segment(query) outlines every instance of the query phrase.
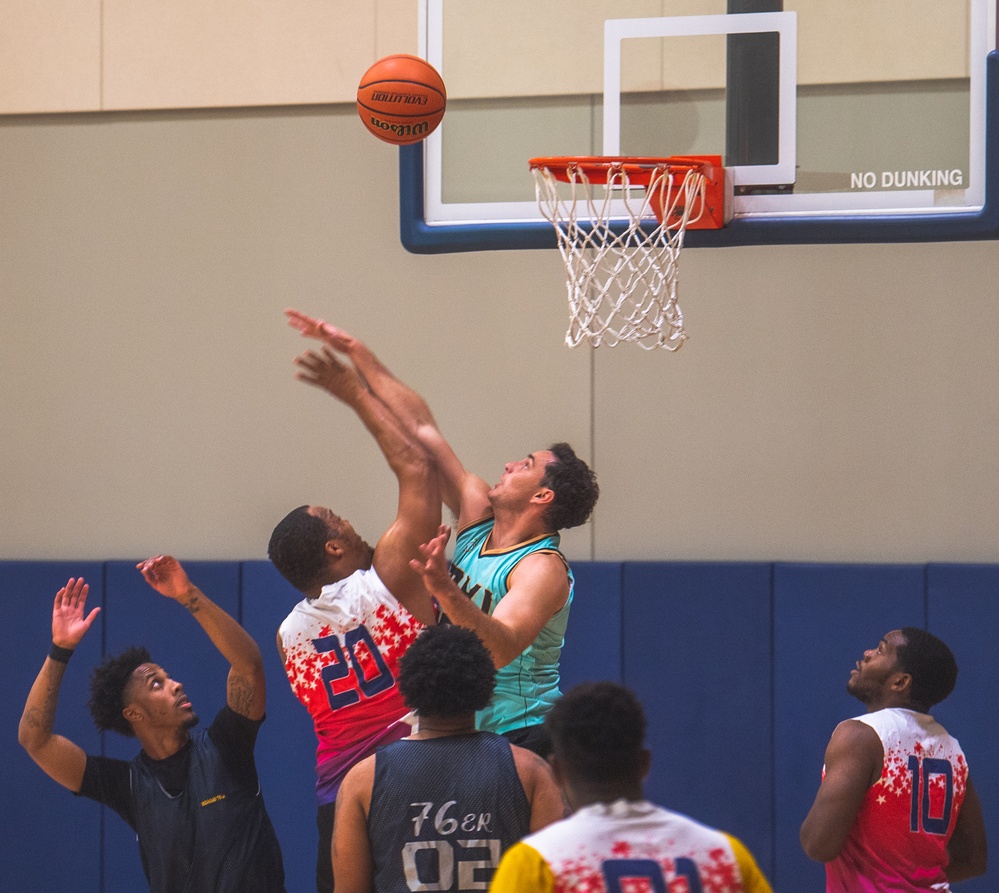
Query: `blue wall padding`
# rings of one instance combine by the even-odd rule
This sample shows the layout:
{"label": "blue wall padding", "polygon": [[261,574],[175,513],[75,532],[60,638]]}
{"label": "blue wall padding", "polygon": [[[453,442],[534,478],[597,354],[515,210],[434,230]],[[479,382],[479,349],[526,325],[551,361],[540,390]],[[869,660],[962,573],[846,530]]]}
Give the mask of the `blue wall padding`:
{"label": "blue wall padding", "polygon": [[774,566],[775,764],[775,838],[778,855],[774,881],[782,891],[824,890],[824,867],[807,859],[798,845],[798,832],[820,782],[825,748],[837,723],[864,712],[863,706],[844,692],[848,676],[865,649],[875,647],[884,633],[905,625],[923,626],[925,622],[924,567],[918,566],[780,565]]}
{"label": "blue wall padding", "polygon": [[267,677],[268,695],[267,717],[258,737],[256,757],[263,781],[265,802],[282,847],[288,893],[314,891],[317,836],[315,817],[315,767],[316,739],[308,713],[292,693],[276,650],[276,635],[280,623],[301,597],[277,572],[268,561],[243,563],[243,622],[262,650]]}
{"label": "blue wall padding", "polygon": [[[204,728],[226,703],[226,688],[229,665],[217,651],[206,634],[185,608],[153,590],[144,580],[133,562],[111,562],[106,565],[106,654],[115,654],[132,645],[145,645],[154,661],[164,668],[171,678],[181,681]],[[104,808],[104,890],[110,893],[145,889],[145,883],[134,832],[111,810]],[[190,579],[213,601],[233,616],[238,618],[240,605],[240,565],[236,562],[208,562],[192,561],[183,563]],[[138,750],[135,740],[125,738],[115,733],[104,733],[105,755],[130,760]]]}
{"label": "blue wall padding", "polygon": [[[999,693],[999,567],[933,564],[927,567],[927,588],[928,628],[941,636],[954,652],[959,668],[958,681],[954,692],[934,710],[935,717],[959,740],[966,755],[975,787],[981,801],[987,829],[992,832],[992,864],[997,862],[999,816]],[[993,870],[988,875],[960,883],[956,888],[961,893],[995,893],[999,871]]]}
{"label": "blue wall padding", "polygon": [[[854,663],[891,628],[927,625],[953,647],[961,669],[956,691],[934,713],[963,742],[994,842],[999,800],[999,700],[994,695],[999,679],[999,565],[851,565],[576,562],[577,592],[562,659],[565,688],[584,680],[614,679],[634,687],[646,707],[653,761],[646,791],[650,798],[742,837],[780,893],[822,893],[824,870],[801,853],[797,833],[820,781],[824,749],[837,722],[863,712],[844,687]],[[0,594],[10,619],[0,634],[7,662],[1,685],[9,715],[0,789],[10,821],[0,844],[0,889],[37,891],[71,888],[82,893],[121,893],[145,889],[134,836],[115,813],[69,794],[44,776],[15,742],[25,697],[49,647],[52,598],[70,575],[84,574],[92,584],[90,603],[105,608],[69,665],[55,728],[89,751],[130,759],[138,749],[134,740],[95,733],[87,708],[89,673],[105,653],[116,653],[129,644],[144,644],[173,677],[183,682],[204,724],[224,705],[227,666],[190,615],[149,588],[131,563],[0,562]],[[314,736],[310,720],[291,692],[274,648],[277,627],[299,597],[266,561],[247,562],[184,562],[194,583],[242,622],[261,647],[268,676],[268,712],[255,750],[264,794],[282,845],[290,893],[311,893],[315,865]],[[999,869],[959,887],[969,893],[993,893]]]}
{"label": "blue wall padding", "polygon": [[566,634],[566,646],[563,651],[560,668],[563,692],[580,682],[608,679],[621,682],[623,672],[621,648],[622,632],[622,565],[617,562],[574,563],[573,572],[575,580],[574,597]]}
{"label": "blue wall padding", "polygon": [[[3,671],[0,675],[0,694],[3,706],[2,771],[0,775],[0,802],[4,803],[5,827],[0,848],[0,889],[14,891],[97,890],[99,885],[100,811],[93,803],[74,796],[46,776],[17,743],[17,730],[27,695],[50,649],[53,597],[69,578],[83,576],[90,585],[87,608],[104,605],[101,563],[17,562],[0,562],[0,599],[6,620],[0,625],[0,647],[3,657]],[[55,729],[88,750],[99,750],[99,737],[87,709],[89,671],[101,658],[103,610],[77,649],[67,669],[60,694]]]}
{"label": "blue wall padding", "polygon": [[648,717],[648,738],[653,751],[652,768],[646,788],[649,798],[734,834],[744,841],[770,876],[772,830],[770,565],[757,564],[628,563],[624,565],[624,637],[623,652],[624,680],[640,697]]}

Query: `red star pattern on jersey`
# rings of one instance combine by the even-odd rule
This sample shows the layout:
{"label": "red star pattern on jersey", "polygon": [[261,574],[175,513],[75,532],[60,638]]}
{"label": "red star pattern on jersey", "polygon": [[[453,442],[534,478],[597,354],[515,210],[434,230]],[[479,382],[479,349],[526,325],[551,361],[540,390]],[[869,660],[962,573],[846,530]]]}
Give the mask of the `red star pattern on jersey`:
{"label": "red star pattern on jersey", "polygon": [[870,787],[841,853],[827,865],[827,889],[833,893],[855,893],[859,889],[925,890],[946,882],[947,843],[952,833],[966,792],[968,768],[959,745],[931,716],[902,708],[887,708],[855,719],[872,727],[882,741],[883,757],[881,777]]}
{"label": "red star pattern on jersey", "polygon": [[[578,856],[560,859],[553,867],[556,879],[555,893],[607,893],[601,862],[581,849]],[[739,869],[730,852],[718,847],[701,853],[693,852],[689,856],[696,864],[702,893],[732,893],[743,890]],[[676,859],[659,855],[661,849],[657,846],[634,846],[626,841],[616,840],[611,843],[609,849],[611,860],[646,860],[655,862],[660,866],[668,893],[692,893],[692,888],[687,877],[678,873]],[[620,880],[620,893],[654,893],[655,888],[650,878],[624,875]],[[661,845],[666,848],[677,845],[672,840]]]}
{"label": "red star pattern on jersey", "polygon": [[[917,742],[912,748],[912,754],[907,753],[904,748],[890,747],[885,754],[881,778],[876,782],[868,796],[876,806],[888,809],[900,816],[909,817],[913,795],[913,769],[910,765],[910,756],[915,756],[921,766],[923,758],[933,759],[934,755]],[[929,808],[927,814],[932,819],[942,819],[945,813],[948,788],[948,777],[938,772],[925,774],[929,792]],[[959,805],[964,799],[968,772],[963,753],[958,753],[954,760],[956,770],[951,775],[952,799]],[[955,811],[951,824],[957,819]]]}
{"label": "red star pattern on jersey", "polygon": [[324,588],[319,598],[300,602],[281,626],[280,634],[285,656],[285,669],[293,691],[312,716],[318,740],[317,767],[320,776],[342,776],[343,764],[352,763],[385,740],[386,730],[408,712],[396,685],[399,660],[423,627],[385,588],[375,572],[369,569]]}

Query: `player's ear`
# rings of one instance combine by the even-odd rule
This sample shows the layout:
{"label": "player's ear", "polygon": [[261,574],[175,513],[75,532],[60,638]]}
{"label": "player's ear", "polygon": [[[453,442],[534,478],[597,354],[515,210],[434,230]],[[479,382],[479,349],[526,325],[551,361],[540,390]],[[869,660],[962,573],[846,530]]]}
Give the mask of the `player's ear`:
{"label": "player's ear", "polygon": [[339,559],[343,552],[342,544],[336,539],[332,539],[327,541],[324,548],[327,555],[335,559]]}
{"label": "player's ear", "polygon": [[911,673],[897,672],[893,678],[890,685],[892,691],[899,694],[906,693],[911,689],[912,679]]}
{"label": "player's ear", "polygon": [[554,501],[555,495],[554,491],[546,487],[542,487],[532,496],[532,501],[538,504],[546,505],[550,504]]}

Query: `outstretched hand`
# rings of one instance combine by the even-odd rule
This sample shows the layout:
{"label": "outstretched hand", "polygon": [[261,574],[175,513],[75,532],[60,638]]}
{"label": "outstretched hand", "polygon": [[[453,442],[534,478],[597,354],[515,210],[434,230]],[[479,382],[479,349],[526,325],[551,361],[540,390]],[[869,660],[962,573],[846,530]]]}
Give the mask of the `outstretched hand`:
{"label": "outstretched hand", "polygon": [[299,369],[296,373],[296,379],[326,390],[340,399],[349,403],[352,396],[365,388],[364,381],[355,368],[344,363],[327,347],[323,347],[320,352],[308,351],[296,358],[295,362]]}
{"label": "outstretched hand", "polygon": [[70,578],[65,586],[58,591],[54,600],[52,620],[52,640],[55,645],[68,649],[74,649],[90,627],[101,609],[97,606],[85,615],[85,608],[90,586],[81,578]]}
{"label": "outstretched hand", "polygon": [[438,529],[438,535],[428,542],[419,546],[421,559],[414,559],[409,562],[411,568],[422,576],[426,587],[432,594],[437,595],[443,588],[447,588],[452,582],[448,569],[448,564],[445,554],[445,550],[451,534],[451,528],[447,525],[441,525]]}
{"label": "outstretched hand", "polygon": [[171,599],[178,600],[187,595],[193,587],[185,571],[179,561],[171,556],[159,555],[140,562],[136,566],[148,584],[159,593]]}
{"label": "outstretched hand", "polygon": [[311,317],[294,309],[288,308],[285,312],[290,326],[299,331],[303,337],[313,338],[322,341],[337,350],[348,354],[356,342],[353,336],[321,319]]}

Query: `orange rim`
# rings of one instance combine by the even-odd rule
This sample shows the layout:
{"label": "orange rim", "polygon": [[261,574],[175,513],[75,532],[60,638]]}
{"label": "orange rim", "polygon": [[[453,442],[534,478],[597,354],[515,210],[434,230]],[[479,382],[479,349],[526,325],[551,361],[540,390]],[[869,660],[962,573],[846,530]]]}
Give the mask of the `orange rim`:
{"label": "orange rim", "polygon": [[713,179],[713,169],[720,164],[720,156],[681,156],[659,157],[627,156],[558,156],[531,158],[529,164],[531,169],[547,169],[560,182],[571,182],[571,171],[579,171],[589,179],[605,179],[611,171],[620,171],[625,173],[633,184],[647,187],[655,173],[665,171],[673,175],[682,175],[691,170],[697,170]]}

